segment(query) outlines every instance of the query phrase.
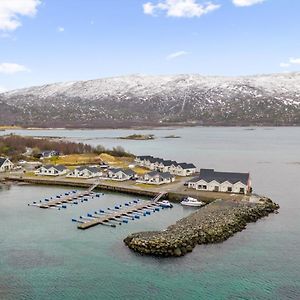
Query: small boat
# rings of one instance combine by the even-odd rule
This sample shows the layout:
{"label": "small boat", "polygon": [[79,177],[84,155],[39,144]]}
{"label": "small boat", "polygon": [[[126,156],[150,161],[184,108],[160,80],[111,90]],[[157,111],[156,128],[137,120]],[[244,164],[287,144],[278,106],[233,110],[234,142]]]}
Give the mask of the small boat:
{"label": "small boat", "polygon": [[188,206],[196,207],[200,207],[204,205],[204,203],[194,198],[190,197],[188,197],[184,198],[181,202],[181,205]]}
{"label": "small boat", "polygon": [[172,208],[173,206],[169,201],[165,200],[157,202],[158,203],[160,207],[165,208]]}

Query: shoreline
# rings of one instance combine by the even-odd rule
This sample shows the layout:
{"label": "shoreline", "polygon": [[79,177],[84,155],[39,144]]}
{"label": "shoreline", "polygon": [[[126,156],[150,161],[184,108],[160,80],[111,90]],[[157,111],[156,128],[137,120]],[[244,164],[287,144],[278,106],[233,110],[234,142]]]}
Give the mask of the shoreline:
{"label": "shoreline", "polygon": [[[134,186],[132,182],[128,181],[121,181],[101,180],[98,184],[96,189],[112,191],[113,192],[117,192],[139,196],[154,197],[158,194],[163,192],[166,194],[164,198],[174,203],[179,203],[184,198],[188,196],[196,198],[201,201],[208,203],[220,198],[227,200],[243,201],[241,200],[249,201],[251,195],[237,194],[232,194],[220,192],[200,191],[185,188],[179,189],[177,188],[177,184],[181,185],[181,183],[173,184],[168,184],[168,187],[155,186],[151,187],[142,185],[143,186]],[[89,188],[91,186],[95,184],[95,180],[83,179],[61,178],[44,178],[32,176],[24,176],[10,175],[2,177],[5,182],[12,182],[47,185],[66,186]]]}
{"label": "shoreline", "polygon": [[241,124],[237,125],[231,124],[175,124],[162,124],[160,125],[143,125],[139,126],[133,125],[135,126],[113,127],[114,126],[108,127],[107,126],[101,127],[82,127],[78,126],[72,127],[34,127],[28,126],[30,127],[17,126],[14,128],[4,128],[0,131],[14,130],[18,131],[25,130],[35,131],[50,130],[68,130],[72,131],[79,130],[85,131],[92,130],[135,130],[139,131],[148,130],[174,130],[188,127],[191,128],[195,127],[206,128],[252,128],[256,129],[267,128],[265,129],[274,128],[295,128],[300,127],[300,124],[288,124],[278,125],[272,124],[274,125],[268,124]]}

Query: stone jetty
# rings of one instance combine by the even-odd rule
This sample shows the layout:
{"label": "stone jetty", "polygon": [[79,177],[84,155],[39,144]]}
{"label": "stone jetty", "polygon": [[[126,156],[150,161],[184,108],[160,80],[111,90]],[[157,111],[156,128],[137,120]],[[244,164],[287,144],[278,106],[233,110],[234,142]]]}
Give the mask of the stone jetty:
{"label": "stone jetty", "polygon": [[191,251],[198,244],[205,244],[222,242],[230,237],[235,233],[244,229],[249,222],[254,222],[263,217],[275,212],[279,209],[279,205],[264,197],[260,197],[255,203],[247,201],[217,200],[196,211],[190,215],[176,222],[176,224],[169,226],[165,231],[143,232],[132,234],[124,239],[125,244],[131,249],[142,254],[167,257],[172,256],[182,256]]}

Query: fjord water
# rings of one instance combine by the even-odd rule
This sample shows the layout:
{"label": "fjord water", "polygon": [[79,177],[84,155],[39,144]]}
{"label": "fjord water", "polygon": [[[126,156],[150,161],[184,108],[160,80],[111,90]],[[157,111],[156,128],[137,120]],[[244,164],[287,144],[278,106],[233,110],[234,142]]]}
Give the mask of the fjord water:
{"label": "fjord water", "polygon": [[[247,225],[247,229],[221,244],[197,246],[192,253],[181,258],[158,258],[141,256],[130,251],[124,246],[122,239],[132,232],[143,230],[162,229],[190,212],[177,205],[173,210],[165,210],[116,229],[98,226],[85,231],[78,231],[70,219],[97,208],[106,207],[135,198],[126,195],[107,193],[101,198],[92,200],[88,203],[62,210],[43,210],[33,207],[27,207],[27,203],[60,193],[69,189],[61,187],[33,186],[15,186],[0,191],[0,299],[186,299],[300,299],[300,183],[300,128],[210,128],[198,127],[194,128],[163,129],[139,131],[146,134],[153,133],[158,139],[147,141],[116,140],[115,137],[124,136],[136,132],[132,130],[59,130],[17,131],[20,135],[59,136],[96,145],[101,144],[107,147],[119,145],[136,154],[150,154],[181,161],[193,162],[199,167],[205,167],[231,171],[250,171],[255,192],[268,196],[281,205],[280,213],[260,220],[256,223]],[[172,134],[182,136],[177,139],[167,139],[163,137]]]}

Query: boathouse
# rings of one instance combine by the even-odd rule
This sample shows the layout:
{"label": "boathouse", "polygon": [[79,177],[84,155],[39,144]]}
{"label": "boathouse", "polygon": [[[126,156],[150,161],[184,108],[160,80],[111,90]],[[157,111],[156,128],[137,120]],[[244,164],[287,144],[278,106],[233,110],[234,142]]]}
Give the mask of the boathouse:
{"label": "boathouse", "polygon": [[4,157],[0,157],[0,172],[5,172],[9,171],[13,169],[14,165],[9,159]]}
{"label": "boathouse", "polygon": [[149,184],[155,184],[157,185],[170,183],[175,181],[175,176],[171,174],[168,172],[163,172],[154,171],[147,173],[140,177],[137,181],[137,182]]}
{"label": "boathouse", "polygon": [[44,165],[46,166],[42,166],[35,171],[36,176],[37,175],[44,176],[58,176],[67,174],[68,170],[69,171],[65,166],[61,165]]}
{"label": "boathouse", "polygon": [[136,173],[133,171],[129,169],[124,169],[118,168],[116,169],[112,169],[108,170],[107,174],[109,179],[120,181],[124,181],[128,180],[133,179],[136,177]]}
{"label": "boathouse", "polygon": [[201,169],[199,176],[193,179],[188,182],[188,187],[198,190],[207,191],[222,192],[235,193],[246,194],[252,192],[251,182],[249,173],[222,172],[218,172],[213,169]]}
{"label": "boathouse", "polygon": [[66,177],[75,178],[86,178],[84,179],[91,178],[99,177],[103,174],[100,168],[91,166],[82,166],[75,169],[66,175]]}

